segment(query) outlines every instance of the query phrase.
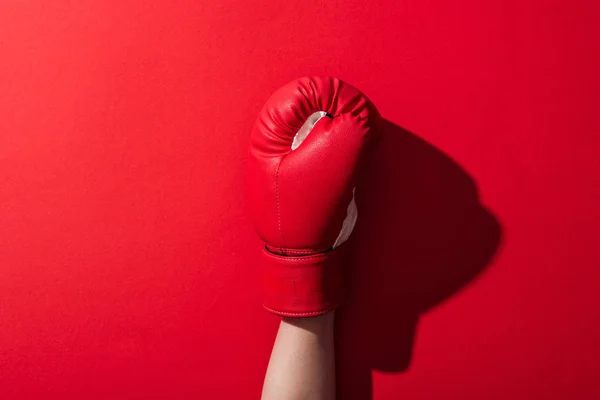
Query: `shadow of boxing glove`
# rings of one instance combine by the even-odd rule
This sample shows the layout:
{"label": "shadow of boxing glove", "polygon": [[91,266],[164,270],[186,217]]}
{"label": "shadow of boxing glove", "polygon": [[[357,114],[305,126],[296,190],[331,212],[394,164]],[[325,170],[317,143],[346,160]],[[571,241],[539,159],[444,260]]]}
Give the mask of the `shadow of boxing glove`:
{"label": "shadow of boxing glove", "polygon": [[344,244],[352,232],[357,219],[357,208],[354,200],[355,180],[359,169],[377,132],[373,129],[380,116],[370,101],[354,87],[338,79],[330,77],[300,78],[282,87],[270,97],[260,112],[252,131],[248,167],[249,203],[258,235],[266,243],[263,250],[264,306],[268,311],[281,316],[306,317],[321,315],[335,308],[342,302],[346,289],[343,262]]}

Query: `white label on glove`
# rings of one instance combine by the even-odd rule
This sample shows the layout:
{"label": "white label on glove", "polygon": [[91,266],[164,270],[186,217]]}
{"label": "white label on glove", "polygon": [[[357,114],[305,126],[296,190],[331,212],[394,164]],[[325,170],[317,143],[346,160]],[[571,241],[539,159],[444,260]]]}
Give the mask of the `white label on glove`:
{"label": "white label on glove", "polygon": [[310,115],[294,137],[293,142],[291,147],[292,151],[299,147],[301,143],[305,140],[308,135],[313,128],[317,121],[326,116],[328,114],[323,111],[319,111]]}
{"label": "white label on glove", "polygon": [[343,222],[342,228],[333,246],[334,249],[347,241],[351,234],[355,226],[357,219],[357,206],[355,200],[355,188],[353,188],[353,196],[351,201],[347,209],[347,215]]}

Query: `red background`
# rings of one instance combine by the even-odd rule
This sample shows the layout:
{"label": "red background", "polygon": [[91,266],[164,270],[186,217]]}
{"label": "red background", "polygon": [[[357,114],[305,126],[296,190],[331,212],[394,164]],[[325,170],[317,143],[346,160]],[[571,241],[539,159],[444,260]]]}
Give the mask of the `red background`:
{"label": "red background", "polygon": [[600,163],[598,53],[600,7],[591,1],[463,1],[192,1],[170,2],[122,1],[1,1],[0,7],[0,398],[97,398],[258,399],[278,319],[261,310],[257,275],[260,246],[246,214],[243,182],[250,126],[266,98],[283,83],[306,74],[336,75],[366,92],[389,123],[363,191],[355,244],[353,298],[338,314],[338,382],[342,399],[600,399],[599,217]]}

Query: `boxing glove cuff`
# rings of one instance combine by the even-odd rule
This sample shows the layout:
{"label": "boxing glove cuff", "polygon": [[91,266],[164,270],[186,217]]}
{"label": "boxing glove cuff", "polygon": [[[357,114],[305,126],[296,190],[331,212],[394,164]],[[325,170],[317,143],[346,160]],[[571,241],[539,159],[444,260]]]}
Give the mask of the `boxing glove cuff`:
{"label": "boxing glove cuff", "polygon": [[264,299],[263,306],[269,311],[277,315],[292,317],[306,317],[322,315],[336,308],[341,302],[344,296],[344,279],[342,267],[342,252],[336,249],[323,253],[294,256],[283,256],[274,253],[265,248],[263,252],[264,268]]}

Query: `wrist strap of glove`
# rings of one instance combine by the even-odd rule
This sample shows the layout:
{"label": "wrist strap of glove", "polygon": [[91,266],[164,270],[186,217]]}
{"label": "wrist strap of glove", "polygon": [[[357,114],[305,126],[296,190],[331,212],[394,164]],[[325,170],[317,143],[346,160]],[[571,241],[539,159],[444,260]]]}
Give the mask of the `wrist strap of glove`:
{"label": "wrist strap of glove", "polygon": [[301,256],[284,256],[275,254],[264,248],[263,252],[264,272],[264,307],[269,311],[277,315],[292,317],[308,317],[322,315],[336,308],[342,301],[346,287],[342,268],[343,258],[339,247],[328,252]]}

